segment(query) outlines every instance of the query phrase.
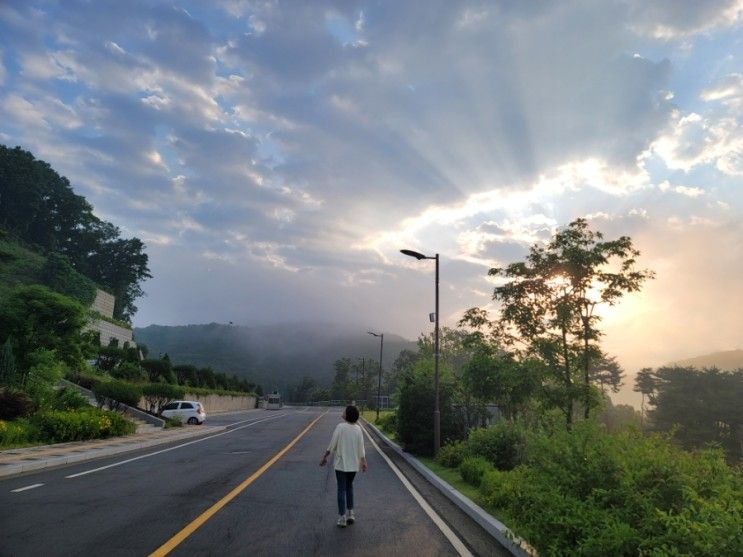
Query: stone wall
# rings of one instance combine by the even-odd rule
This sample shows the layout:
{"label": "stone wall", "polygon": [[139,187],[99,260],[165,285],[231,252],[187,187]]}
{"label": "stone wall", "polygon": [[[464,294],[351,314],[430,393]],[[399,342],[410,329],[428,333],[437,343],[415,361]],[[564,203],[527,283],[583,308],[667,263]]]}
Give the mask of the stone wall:
{"label": "stone wall", "polygon": [[183,398],[187,400],[193,400],[201,402],[207,415],[234,411],[247,410],[256,408],[256,401],[255,397],[247,396],[227,396],[211,394],[209,395],[196,395],[188,393]]}
{"label": "stone wall", "polygon": [[100,340],[101,346],[109,346],[111,339],[117,339],[119,347],[123,347],[125,342],[129,342],[130,346],[135,346],[132,335],[132,329],[122,327],[118,325],[99,319],[91,319],[90,323],[83,330],[92,330],[100,333]]}
{"label": "stone wall", "polygon": [[91,307],[92,310],[97,312],[106,317],[112,318],[113,316],[115,301],[115,297],[112,295],[97,288],[96,293],[96,297]]}
{"label": "stone wall", "polygon": [[[190,393],[186,393],[182,399],[201,402],[207,415],[207,419],[210,414],[216,414],[235,411],[248,410],[256,408],[256,401],[255,397],[249,396],[226,396],[213,394],[207,395],[198,395]],[[145,398],[141,398],[138,406],[144,409],[148,408]]]}

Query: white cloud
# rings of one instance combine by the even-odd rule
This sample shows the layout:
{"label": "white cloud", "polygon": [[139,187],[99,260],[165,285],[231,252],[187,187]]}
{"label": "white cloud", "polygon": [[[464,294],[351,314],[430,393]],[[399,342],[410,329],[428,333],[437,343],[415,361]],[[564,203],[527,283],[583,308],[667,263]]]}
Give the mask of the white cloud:
{"label": "white cloud", "polygon": [[680,185],[673,186],[667,179],[658,185],[658,188],[663,192],[672,191],[685,196],[692,198],[696,198],[704,195],[705,193],[703,189],[697,187],[693,187]]}
{"label": "white cloud", "polygon": [[642,0],[632,0],[630,4],[632,9],[633,25],[638,32],[649,35],[657,39],[669,40],[682,39],[721,28],[728,28],[736,26],[743,17],[743,0],[657,0],[650,2]]}
{"label": "white cloud", "polygon": [[739,122],[729,116],[717,120],[706,119],[695,112],[685,116],[678,115],[674,124],[670,131],[659,136],[652,145],[652,151],[662,158],[669,168],[683,170],[687,172],[700,165],[713,164],[722,172],[729,175],[743,175],[743,131]]}

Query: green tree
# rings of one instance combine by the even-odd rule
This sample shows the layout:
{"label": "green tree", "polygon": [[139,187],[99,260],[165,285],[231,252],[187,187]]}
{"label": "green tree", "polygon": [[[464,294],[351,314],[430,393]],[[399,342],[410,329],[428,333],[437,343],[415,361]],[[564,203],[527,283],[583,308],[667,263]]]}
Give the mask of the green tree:
{"label": "green tree", "polygon": [[150,382],[154,383],[159,382],[176,383],[176,379],[171,367],[170,361],[163,359],[146,359],[141,362],[141,365],[147,374]]}
{"label": "green tree", "polygon": [[55,397],[54,385],[64,376],[65,370],[65,364],[57,359],[55,351],[42,348],[32,351],[28,356],[29,369],[25,380],[24,389],[34,402],[37,408],[46,408],[51,406]]}
{"label": "green tree", "polygon": [[617,393],[622,385],[622,382],[625,374],[624,370],[614,357],[604,355],[591,362],[590,376],[592,382],[600,386],[603,395],[607,386],[612,392]]}
{"label": "green tree", "polygon": [[675,431],[675,439],[687,448],[699,448],[711,443],[718,444],[724,448],[730,458],[736,460],[741,457],[741,429],[743,422],[743,368],[733,372],[725,372],[715,368],[697,369],[693,367],[661,367],[653,372],[652,390],[649,394],[650,409],[648,415],[653,430],[660,431]]}
{"label": "green tree", "polygon": [[623,236],[616,240],[604,241],[602,233],[589,230],[586,219],[577,219],[555,234],[547,245],[533,245],[525,261],[490,270],[488,275],[509,279],[506,283],[495,288],[493,298],[501,303],[499,323],[501,338],[512,344],[520,343],[526,351],[544,361],[562,392],[556,392],[569,429],[572,423],[574,402],[578,398],[582,398],[586,418],[593,404],[590,382],[591,361],[602,355],[598,343],[602,334],[599,328],[600,317],[595,310],[600,305],[615,305],[625,293],[637,291],[645,280],[654,276],[649,270],[634,270],[638,254],[629,237]]}
{"label": "green tree", "polygon": [[13,352],[12,343],[10,337],[8,337],[3,345],[2,349],[0,352],[0,385],[13,386],[17,385],[16,366],[15,359]]}
{"label": "green tree", "polygon": [[80,280],[66,281],[64,276],[71,277],[62,256],[67,258],[70,267],[113,293],[116,297],[114,316],[119,319],[130,320],[136,310],[134,300],[143,294],[139,283],[150,276],[144,245],[138,238],[124,239],[120,237],[120,230],[112,224],[101,220],[93,214],[92,206],[81,196],[75,194],[69,181],[58,174],[44,161],[36,160],[32,154],[17,147],[13,150],[0,145],[0,226],[14,235],[53,254],[44,275],[54,288],[79,299],[85,303],[90,293],[90,285]]}
{"label": "green tree", "polygon": [[6,299],[0,302],[0,338],[12,338],[16,360],[21,376],[21,385],[25,383],[31,364],[29,356],[34,350],[45,349],[54,351],[57,359],[76,372],[85,367],[84,356],[84,341],[81,335],[82,328],[87,323],[87,311],[77,302],[40,285],[25,285],[13,288]]}
{"label": "green tree", "polygon": [[651,396],[655,390],[657,381],[652,368],[643,368],[638,373],[635,380],[635,384],[633,390],[636,392],[640,392],[642,397],[641,402],[641,411],[643,422],[645,418],[645,400],[647,396]]}
{"label": "green tree", "polygon": [[350,390],[350,382],[351,362],[351,358],[341,358],[334,362],[335,375],[331,389],[331,395],[333,400],[346,400],[349,398]]}

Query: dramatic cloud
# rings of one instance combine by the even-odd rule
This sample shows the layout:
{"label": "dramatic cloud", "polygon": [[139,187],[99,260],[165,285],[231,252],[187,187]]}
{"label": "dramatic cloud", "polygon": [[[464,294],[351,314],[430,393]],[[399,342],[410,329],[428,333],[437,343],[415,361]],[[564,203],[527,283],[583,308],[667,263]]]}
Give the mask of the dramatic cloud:
{"label": "dramatic cloud", "polygon": [[399,255],[400,247],[442,254],[442,318],[452,325],[468,306],[492,306],[487,268],[521,259],[531,244],[548,239],[555,229],[582,215],[608,236],[631,235],[644,254],[642,264],[657,271],[659,279],[608,315],[606,345],[631,370],[718,348],[732,348],[742,320],[734,311],[713,312],[743,270],[738,223],[743,215],[740,38],[742,0],[561,2],[490,2],[455,0],[372,2],[362,0],[171,2],[16,1],[0,3],[0,139],[23,146],[64,174],[94,205],[97,213],[147,242],[154,278],[146,284],[136,324],[217,321],[256,323],[290,320],[336,320],[415,336],[428,326],[432,266]]}

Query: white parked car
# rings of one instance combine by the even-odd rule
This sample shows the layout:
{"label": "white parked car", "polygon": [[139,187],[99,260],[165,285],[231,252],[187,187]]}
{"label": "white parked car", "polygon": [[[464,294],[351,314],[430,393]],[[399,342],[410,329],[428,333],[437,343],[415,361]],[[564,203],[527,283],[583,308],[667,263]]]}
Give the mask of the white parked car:
{"label": "white parked car", "polygon": [[192,424],[203,424],[206,418],[206,414],[201,403],[196,401],[172,401],[165,405],[162,410],[161,415],[166,418],[176,418],[185,423]]}

